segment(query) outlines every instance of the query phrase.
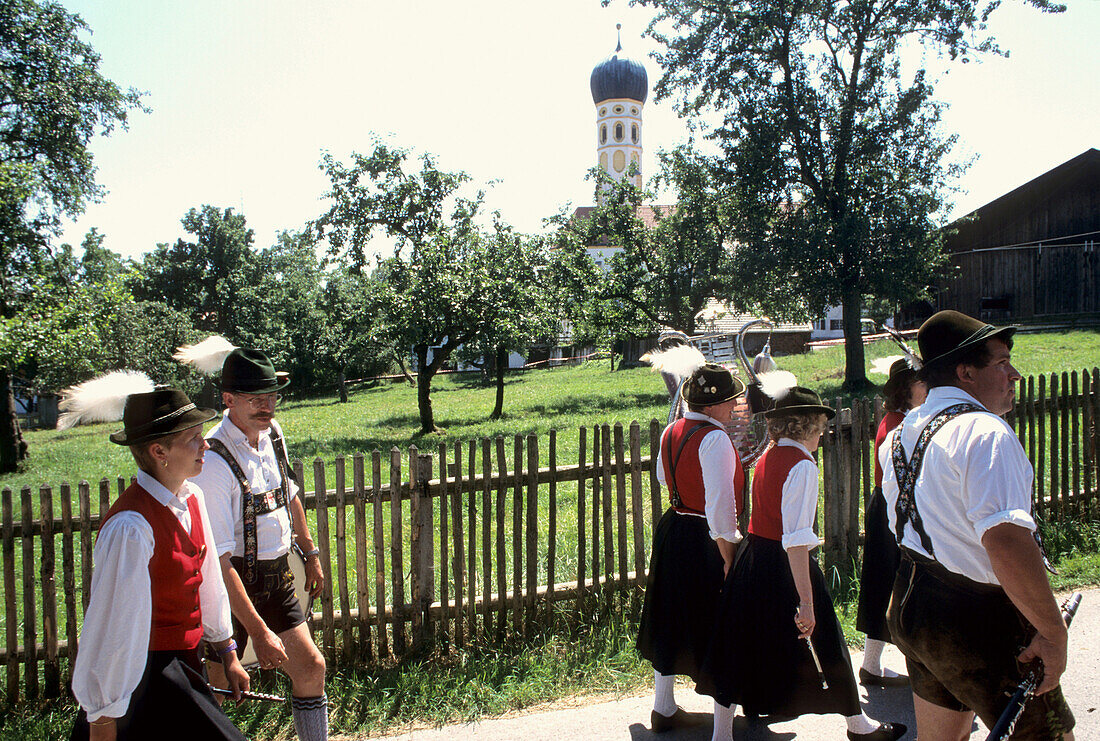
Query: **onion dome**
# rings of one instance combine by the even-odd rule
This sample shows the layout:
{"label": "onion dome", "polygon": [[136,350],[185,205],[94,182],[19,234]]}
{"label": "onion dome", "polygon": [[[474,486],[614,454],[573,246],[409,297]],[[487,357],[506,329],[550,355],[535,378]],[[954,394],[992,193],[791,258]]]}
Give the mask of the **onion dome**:
{"label": "onion dome", "polygon": [[[605,100],[624,98],[644,103],[648,94],[648,77],[644,66],[638,61],[620,54],[622,50],[620,38],[615,51],[592,70],[590,81],[590,87],[594,104]],[[617,29],[621,29],[621,24],[617,24]]]}

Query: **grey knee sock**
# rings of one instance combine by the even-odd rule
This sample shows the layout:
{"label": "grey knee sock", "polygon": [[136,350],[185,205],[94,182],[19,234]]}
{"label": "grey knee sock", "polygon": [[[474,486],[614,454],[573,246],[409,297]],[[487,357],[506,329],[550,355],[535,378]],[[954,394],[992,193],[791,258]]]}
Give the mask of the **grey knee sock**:
{"label": "grey knee sock", "polygon": [[292,697],[292,715],[297,736],[300,741],[327,741],[328,731],[327,696],[323,694],[319,697],[307,698]]}

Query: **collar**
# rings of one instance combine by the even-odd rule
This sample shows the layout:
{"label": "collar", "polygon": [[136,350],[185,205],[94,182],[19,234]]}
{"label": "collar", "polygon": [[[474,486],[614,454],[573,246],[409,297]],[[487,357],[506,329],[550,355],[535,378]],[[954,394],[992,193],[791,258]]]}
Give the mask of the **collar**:
{"label": "collar", "polygon": [[783,437],[777,442],[777,446],[794,447],[800,450],[813,459],[813,454],[802,444],[799,442],[789,438]]}
{"label": "collar", "polygon": [[135,477],[138,484],[156,500],[160,505],[182,510],[187,510],[186,499],[191,495],[185,482],[178,495],[172,493],[158,481],[146,472],[139,469]]}
{"label": "collar", "polygon": [[699,412],[687,411],[684,415],[684,419],[690,419],[700,421],[706,421],[712,423],[720,429],[725,429],[725,425],[721,422],[714,418]]}
{"label": "collar", "polygon": [[946,407],[954,404],[968,402],[979,406],[983,409],[986,409],[979,401],[967,392],[956,386],[940,386],[929,390],[925,403],[929,408],[936,407]]}

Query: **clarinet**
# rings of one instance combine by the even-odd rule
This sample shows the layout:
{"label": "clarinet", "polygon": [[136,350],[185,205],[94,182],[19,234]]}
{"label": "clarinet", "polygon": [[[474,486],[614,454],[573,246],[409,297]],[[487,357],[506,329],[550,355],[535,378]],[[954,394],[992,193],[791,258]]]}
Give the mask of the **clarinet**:
{"label": "clarinet", "polygon": [[[1035,662],[1018,686],[1012,697],[985,741],[1004,741],[1010,737],[1014,730],[1016,723],[1022,714],[1027,702],[1035,693],[1043,678],[1042,662]],[[1068,628],[1071,623],[1079,607],[1082,597],[1081,593],[1073,593],[1061,606],[1062,616]]]}

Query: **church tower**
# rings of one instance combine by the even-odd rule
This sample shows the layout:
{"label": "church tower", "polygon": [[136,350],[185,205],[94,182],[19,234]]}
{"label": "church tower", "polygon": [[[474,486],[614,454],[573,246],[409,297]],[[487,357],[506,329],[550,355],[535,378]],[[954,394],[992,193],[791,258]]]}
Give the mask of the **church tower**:
{"label": "church tower", "polygon": [[621,55],[621,24],[617,24],[619,38],[615,52],[595,67],[591,73],[590,87],[597,114],[596,128],[598,161],[600,168],[616,181],[622,180],[634,165],[632,181],[637,187],[642,187],[641,162],[643,149],[642,126],[642,110],[648,94],[648,78],[644,66],[638,61]]}

